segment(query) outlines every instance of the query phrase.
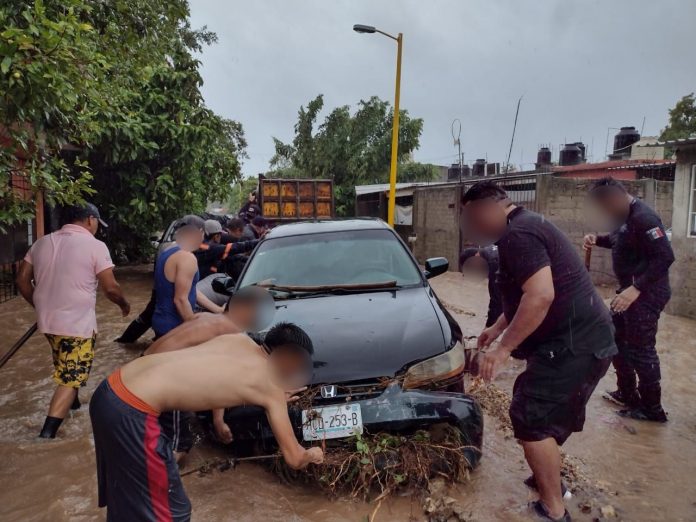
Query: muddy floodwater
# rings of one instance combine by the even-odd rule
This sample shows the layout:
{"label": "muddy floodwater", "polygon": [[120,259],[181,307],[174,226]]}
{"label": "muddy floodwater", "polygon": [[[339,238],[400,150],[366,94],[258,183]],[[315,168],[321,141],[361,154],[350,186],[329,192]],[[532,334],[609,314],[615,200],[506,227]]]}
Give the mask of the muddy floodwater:
{"label": "muddy floodwater", "polygon": [[[664,402],[671,421],[666,425],[654,425],[619,419],[614,408],[595,394],[590,402],[584,433],[573,435],[565,447],[587,479],[584,488],[567,504],[575,521],[601,518],[600,508],[611,506],[618,517],[610,520],[641,521],[696,521],[696,409],[693,404],[696,381],[696,322],[674,316],[662,316],[658,340],[663,372]],[[97,508],[94,454],[87,406],[67,418],[56,441],[37,439],[53,389],[49,348],[45,339],[37,333],[0,372],[0,521],[104,521],[106,515]],[[374,505],[347,499],[330,500],[317,490],[285,485],[260,466],[245,463],[232,470],[202,475],[194,473],[183,478],[193,506],[193,521],[287,521],[318,522],[363,521],[376,509]],[[529,521],[525,506],[532,497],[521,483],[529,474],[516,441],[504,435],[495,419],[487,417],[483,460],[468,483],[452,485],[448,493],[477,521]],[[448,273],[432,280],[433,288],[459,321],[466,335],[477,335],[484,324],[487,299],[486,282],[466,280],[458,273]],[[143,347],[124,348],[113,341],[130,320],[121,318],[118,308],[100,296],[98,303],[99,335],[95,363],[89,385],[79,392],[85,405],[97,384],[115,368],[137,356]],[[35,321],[32,311],[19,297],[0,306],[0,351],[4,352]],[[138,314],[150,296],[151,273],[144,267],[120,269],[117,276],[132,303],[133,314]],[[425,520],[419,496],[411,494],[383,502],[375,516],[376,521]],[[213,456],[225,456],[225,449],[205,442],[191,453],[182,470],[190,469]],[[508,391],[521,364],[512,362],[497,384]],[[612,388],[616,379],[611,369],[597,390]]]}

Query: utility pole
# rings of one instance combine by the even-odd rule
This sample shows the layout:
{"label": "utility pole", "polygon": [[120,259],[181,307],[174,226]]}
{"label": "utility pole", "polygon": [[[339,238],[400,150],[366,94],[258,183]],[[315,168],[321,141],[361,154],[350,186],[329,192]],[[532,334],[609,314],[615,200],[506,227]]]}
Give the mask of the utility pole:
{"label": "utility pole", "polygon": [[[462,157],[460,135],[461,137],[461,122],[458,118],[454,119],[451,125],[451,132],[453,139],[453,144],[458,147],[459,182],[462,183],[462,176],[463,164]],[[455,133],[455,126],[457,126],[457,130]]]}

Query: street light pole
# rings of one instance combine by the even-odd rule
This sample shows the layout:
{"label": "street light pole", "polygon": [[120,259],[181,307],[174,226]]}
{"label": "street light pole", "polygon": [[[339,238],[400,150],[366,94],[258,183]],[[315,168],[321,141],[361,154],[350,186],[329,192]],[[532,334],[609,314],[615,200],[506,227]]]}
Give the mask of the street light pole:
{"label": "street light pole", "polygon": [[402,50],[403,34],[399,33],[397,39],[397,59],[395,89],[394,108],[392,136],[390,173],[390,189],[388,207],[388,225],[394,227],[395,200],[398,154],[400,113],[399,109],[400,101],[400,90],[401,68]]}
{"label": "street light pole", "polygon": [[394,227],[395,201],[397,171],[399,132],[399,117],[401,70],[403,34],[399,32],[397,37],[370,26],[357,24],[353,26],[354,31],[361,33],[378,33],[397,41],[397,56],[394,107],[391,152],[390,175],[390,187],[388,203],[388,210],[387,219],[389,226]]}

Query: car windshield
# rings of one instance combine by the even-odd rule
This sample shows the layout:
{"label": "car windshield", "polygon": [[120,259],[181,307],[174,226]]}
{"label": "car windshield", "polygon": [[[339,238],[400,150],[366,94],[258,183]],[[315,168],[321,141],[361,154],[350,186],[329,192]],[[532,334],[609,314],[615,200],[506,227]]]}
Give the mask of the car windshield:
{"label": "car windshield", "polygon": [[399,286],[422,284],[421,273],[401,243],[387,230],[363,230],[303,235],[268,239],[261,244],[250,263],[239,287],[260,283],[281,286],[319,286],[384,284],[392,281]]}

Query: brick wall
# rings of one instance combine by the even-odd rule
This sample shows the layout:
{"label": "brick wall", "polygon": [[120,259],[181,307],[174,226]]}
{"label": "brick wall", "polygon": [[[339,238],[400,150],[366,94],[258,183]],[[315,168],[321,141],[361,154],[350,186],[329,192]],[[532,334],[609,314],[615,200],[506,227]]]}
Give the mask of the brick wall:
{"label": "brick wall", "polygon": [[[466,238],[459,239],[459,186],[452,185],[443,187],[421,187],[414,192],[414,232],[417,237],[415,255],[421,264],[428,257],[443,256],[450,260],[450,270],[458,270],[458,250],[460,244],[466,244]],[[596,212],[588,205],[587,191],[592,180],[554,177],[549,175],[539,175],[537,179],[536,196],[536,208],[569,236],[579,253],[583,255],[581,247],[583,235],[607,228],[598,217]],[[673,183],[648,179],[624,181],[628,191],[643,200],[658,211],[666,227],[670,227],[672,219],[672,201]],[[591,263],[591,272],[595,284],[615,284],[609,250],[596,248],[593,253]]]}
{"label": "brick wall", "polygon": [[459,190],[459,185],[451,185],[442,187],[427,187],[419,188],[414,191],[413,228],[416,238],[414,253],[418,261],[422,264],[428,257],[446,257],[450,264],[450,270],[458,270],[459,244],[458,210]]}
{"label": "brick wall", "polygon": [[[539,176],[537,183],[537,207],[541,213],[567,234],[577,248],[580,255],[584,255],[581,247],[584,234],[606,231],[607,225],[588,203],[587,192],[593,180],[554,177],[550,176]],[[622,181],[629,192],[657,210],[667,228],[671,227],[673,183],[646,179],[628,181]],[[615,285],[615,280],[612,268],[610,250],[599,248],[593,250],[590,267],[594,284],[602,284]]]}

